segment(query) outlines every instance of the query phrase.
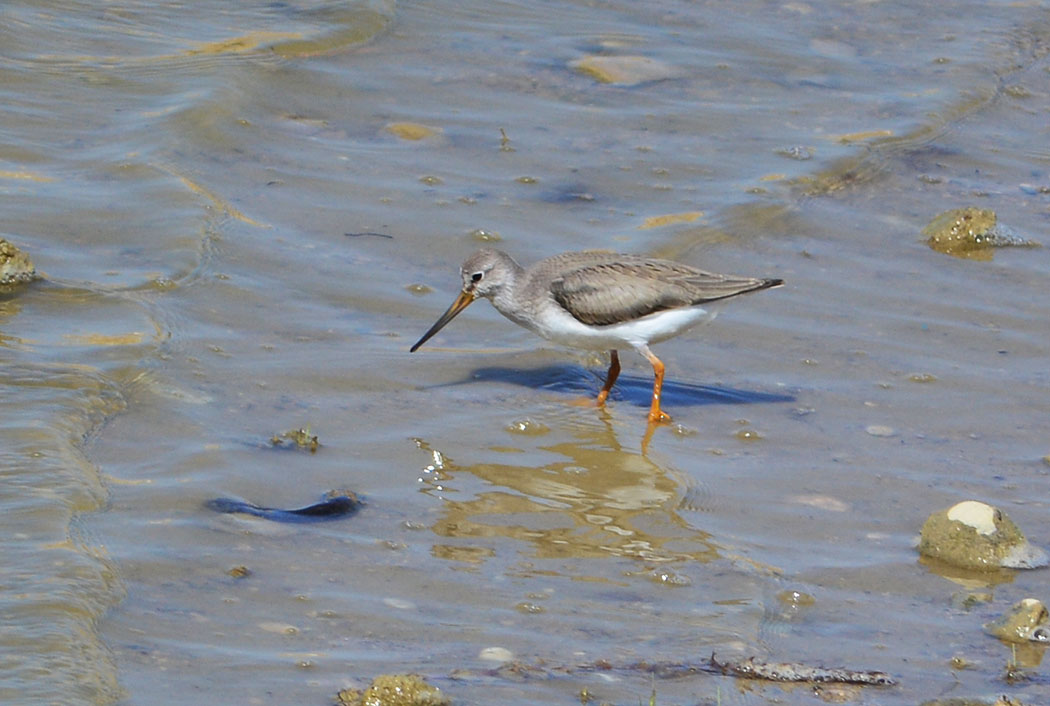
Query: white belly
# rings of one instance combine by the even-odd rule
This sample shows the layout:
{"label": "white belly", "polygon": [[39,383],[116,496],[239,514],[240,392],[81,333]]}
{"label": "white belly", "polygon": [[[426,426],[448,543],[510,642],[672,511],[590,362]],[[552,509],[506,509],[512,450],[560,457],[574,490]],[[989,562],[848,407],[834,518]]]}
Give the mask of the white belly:
{"label": "white belly", "polygon": [[539,320],[522,324],[549,340],[569,347],[593,350],[602,350],[618,348],[628,345],[635,348],[669,339],[699,324],[714,318],[715,313],[696,306],[659,312],[628,322],[603,326],[587,326],[562,310],[552,307],[545,310]]}

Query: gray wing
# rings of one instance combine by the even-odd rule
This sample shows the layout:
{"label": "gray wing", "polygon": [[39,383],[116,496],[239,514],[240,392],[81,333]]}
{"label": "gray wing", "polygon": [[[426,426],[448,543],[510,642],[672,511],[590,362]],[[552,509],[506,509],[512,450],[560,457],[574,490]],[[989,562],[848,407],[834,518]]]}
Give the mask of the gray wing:
{"label": "gray wing", "polygon": [[645,259],[631,256],[618,256],[607,261],[571,269],[551,280],[550,291],[556,302],[579,321],[591,325],[609,325],[637,319],[659,311],[702,304],[778,285],[780,281],[711,273],[670,261]]}

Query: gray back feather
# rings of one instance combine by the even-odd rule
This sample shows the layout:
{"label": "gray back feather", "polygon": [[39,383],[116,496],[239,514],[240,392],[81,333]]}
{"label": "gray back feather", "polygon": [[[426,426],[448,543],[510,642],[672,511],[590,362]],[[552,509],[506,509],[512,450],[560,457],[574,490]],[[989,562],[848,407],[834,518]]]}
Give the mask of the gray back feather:
{"label": "gray back feather", "polygon": [[710,273],[672,261],[654,260],[628,255],[610,256],[607,261],[569,269],[551,281],[550,291],[556,302],[582,323],[590,325],[609,325],[639,318],[664,310],[698,305],[777,285],[779,281]]}

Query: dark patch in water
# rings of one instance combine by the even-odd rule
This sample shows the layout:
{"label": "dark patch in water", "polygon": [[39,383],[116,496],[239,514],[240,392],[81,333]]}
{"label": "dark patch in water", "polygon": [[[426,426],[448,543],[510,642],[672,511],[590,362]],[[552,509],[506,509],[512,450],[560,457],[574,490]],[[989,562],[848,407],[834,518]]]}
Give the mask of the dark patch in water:
{"label": "dark patch in water", "polygon": [[318,522],[346,518],[356,513],[364,503],[352,492],[345,489],[326,493],[321,502],[304,507],[290,510],[259,506],[246,501],[229,498],[216,498],[204,503],[206,507],[217,512],[230,514],[235,513],[247,514],[278,522],[295,523]]}

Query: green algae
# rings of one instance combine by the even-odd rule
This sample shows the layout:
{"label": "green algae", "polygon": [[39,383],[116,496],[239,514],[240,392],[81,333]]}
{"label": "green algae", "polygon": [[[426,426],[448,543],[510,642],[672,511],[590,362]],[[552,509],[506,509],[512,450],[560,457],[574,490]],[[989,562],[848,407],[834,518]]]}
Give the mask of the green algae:
{"label": "green algae", "polygon": [[438,688],[427,684],[420,676],[409,674],[378,675],[366,690],[345,689],[337,694],[336,701],[337,706],[447,706],[451,703]]}

